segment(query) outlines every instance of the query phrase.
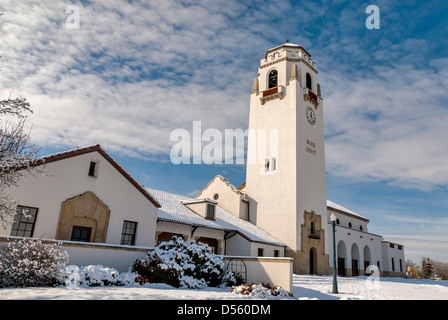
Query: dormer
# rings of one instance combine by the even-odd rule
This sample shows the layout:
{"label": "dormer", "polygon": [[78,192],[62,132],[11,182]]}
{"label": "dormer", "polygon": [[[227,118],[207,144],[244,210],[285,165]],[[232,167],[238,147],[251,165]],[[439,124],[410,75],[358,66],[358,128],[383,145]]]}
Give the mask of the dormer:
{"label": "dormer", "polygon": [[217,174],[200,193],[196,198],[197,199],[212,198],[220,207],[229,212],[233,215],[241,219],[248,220],[249,201],[246,196],[245,192],[239,190],[232,185],[228,180],[221,176]]}
{"label": "dormer", "polygon": [[205,219],[211,220],[215,220],[215,215],[217,202],[208,198],[203,198],[201,199],[194,199],[182,201],[183,206],[184,205],[192,211],[200,216]]}

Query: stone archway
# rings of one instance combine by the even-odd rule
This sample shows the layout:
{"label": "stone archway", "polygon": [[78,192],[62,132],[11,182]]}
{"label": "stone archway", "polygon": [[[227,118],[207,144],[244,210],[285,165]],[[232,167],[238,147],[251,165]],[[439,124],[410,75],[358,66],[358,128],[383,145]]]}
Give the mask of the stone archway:
{"label": "stone archway", "polygon": [[[300,274],[306,274],[313,273],[318,275],[327,274],[331,272],[329,265],[329,257],[327,253],[325,253],[325,231],[322,227],[322,219],[321,215],[317,214],[313,211],[310,212],[304,211],[303,220],[303,224],[301,224],[300,243],[300,250],[296,251],[294,255],[290,255],[295,259],[294,268],[294,272]],[[313,269],[311,273],[311,265]]]}
{"label": "stone archway", "polygon": [[347,254],[346,247],[344,241],[340,240],[337,246],[337,271],[339,276],[346,276],[346,264]]}
{"label": "stone archway", "polygon": [[56,235],[56,239],[61,240],[71,240],[73,229],[79,227],[91,229],[90,235],[90,239],[87,239],[87,242],[105,243],[106,239],[110,213],[109,208],[92,192],[89,191],[70,199],[68,199],[62,203],[60,213]]}

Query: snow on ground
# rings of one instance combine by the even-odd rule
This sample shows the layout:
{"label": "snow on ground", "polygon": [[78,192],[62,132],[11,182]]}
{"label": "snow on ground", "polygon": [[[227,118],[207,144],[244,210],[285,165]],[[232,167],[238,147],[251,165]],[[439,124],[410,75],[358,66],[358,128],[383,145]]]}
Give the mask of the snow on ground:
{"label": "snow on ground", "polygon": [[[448,300],[448,281],[440,281],[417,279],[391,278],[380,278],[378,282],[372,281],[365,277],[338,277],[338,288],[339,294],[332,294],[332,276],[294,275],[293,280],[293,297],[272,297],[272,299],[301,300],[336,300],[340,299],[347,300]],[[38,299],[51,300],[173,300],[233,300],[238,299],[247,300],[260,299],[255,297],[231,294],[229,288],[182,289],[178,289],[162,284],[147,284],[142,286],[138,285],[121,287],[83,287],[76,289],[68,289],[64,287],[50,288],[6,288],[0,289],[0,300],[12,299],[17,300],[34,300]]]}

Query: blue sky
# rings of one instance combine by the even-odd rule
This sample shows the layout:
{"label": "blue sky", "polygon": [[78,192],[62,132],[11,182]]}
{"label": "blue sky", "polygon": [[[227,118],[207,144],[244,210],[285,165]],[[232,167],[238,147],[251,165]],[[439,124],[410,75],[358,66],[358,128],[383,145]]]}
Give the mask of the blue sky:
{"label": "blue sky", "polygon": [[[0,0],[0,10],[5,13],[0,22],[2,38],[0,84],[0,97],[23,96],[31,102],[34,112],[29,118],[32,140],[45,154],[98,143],[110,154],[138,181],[145,186],[187,195],[196,195],[216,174],[222,174],[237,187],[245,181],[245,165],[173,165],[169,160],[171,132],[178,127],[191,130],[193,121],[200,120],[203,128],[246,129],[248,125],[249,97],[260,60],[268,49],[288,41],[304,46],[317,64],[324,103],[326,146],[327,198],[370,218],[369,231],[405,245],[407,257],[419,263],[423,254],[448,263],[448,103],[448,3],[444,1],[243,1],[190,0],[186,1],[130,1],[120,0],[86,1],[24,1]],[[374,4],[380,9],[380,30],[366,29],[366,6]],[[66,22],[71,13],[65,10],[71,4],[79,9],[79,29],[67,29]]]}

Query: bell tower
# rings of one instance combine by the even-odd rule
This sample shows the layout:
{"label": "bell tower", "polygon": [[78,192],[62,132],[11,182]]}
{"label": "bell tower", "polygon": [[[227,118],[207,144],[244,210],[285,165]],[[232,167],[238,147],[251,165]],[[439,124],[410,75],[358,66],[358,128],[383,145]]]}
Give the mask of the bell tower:
{"label": "bell tower", "polygon": [[323,274],[328,273],[329,265],[325,231],[327,223],[325,168],[323,103],[317,78],[318,73],[316,63],[311,59],[311,55],[301,46],[288,42],[267,51],[265,57],[261,59],[257,77],[254,81],[250,101],[249,136],[245,191],[250,199],[250,221],[282,241],[287,245],[286,256],[294,257],[294,272]]}

